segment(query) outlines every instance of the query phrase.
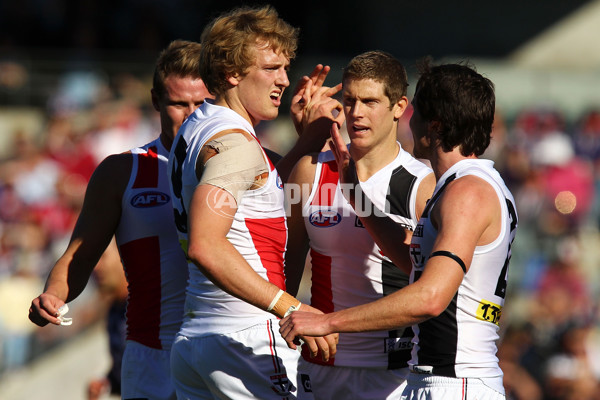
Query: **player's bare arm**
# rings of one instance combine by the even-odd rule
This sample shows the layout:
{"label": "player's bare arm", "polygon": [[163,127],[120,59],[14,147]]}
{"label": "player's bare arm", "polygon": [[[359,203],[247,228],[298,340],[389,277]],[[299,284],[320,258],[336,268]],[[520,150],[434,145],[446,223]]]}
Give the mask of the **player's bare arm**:
{"label": "player's bare arm", "polygon": [[294,313],[280,321],[280,332],[290,347],[295,349],[294,338],[300,335],[324,335],[334,332],[358,332],[365,331],[386,330],[413,325],[437,316],[446,309],[458,289],[464,275],[462,270],[458,265],[456,269],[448,271],[447,261],[440,257],[434,257],[427,265],[423,274],[418,281],[388,296],[373,302],[328,314],[320,315],[298,312]]}
{"label": "player's bare arm", "polygon": [[[409,275],[412,267],[409,255],[409,247],[412,235],[411,231],[401,226],[376,208],[371,201],[363,201],[363,206],[371,206],[371,213],[362,213],[359,217],[361,221],[382,251],[400,268]],[[330,146],[337,162],[340,173],[340,179],[342,183],[349,184],[351,189],[344,193],[349,203],[354,207],[356,202],[357,191],[352,189],[360,185],[356,170],[356,166],[340,133],[337,124],[331,124],[331,139]],[[427,201],[431,196],[435,187],[435,177],[432,172],[420,182],[417,192],[417,197],[415,207],[417,218],[423,211]]]}
{"label": "player's bare arm", "polygon": [[[227,238],[241,194],[216,185],[216,183],[205,183],[205,174],[211,174],[208,167],[204,170],[199,184],[195,190],[190,204],[189,217],[189,239],[188,256],[201,271],[216,285],[228,293],[264,310],[270,309],[275,315],[282,317],[291,305],[298,305],[298,301],[288,294],[281,301],[293,301],[293,303],[281,308],[270,306],[279,293],[279,288],[259,276],[236,249]],[[334,355],[337,335],[324,338],[308,338],[307,342],[314,357],[320,349],[325,360]],[[246,181],[245,187],[238,186],[235,190],[252,190],[260,187],[261,175],[247,170],[245,174],[231,180],[235,182]],[[211,147],[215,140],[227,137],[221,132],[202,149],[200,163],[207,167],[209,161],[218,155],[225,155],[229,150],[215,152]],[[299,308],[304,311],[321,312],[303,303]],[[241,142],[249,138],[242,133],[227,133],[241,136]],[[252,181],[247,178],[254,175]],[[262,152],[256,155],[262,157]],[[259,147],[254,148],[260,152]]]}
{"label": "player's bare arm", "polygon": [[[391,329],[395,327],[413,325],[437,316],[445,310],[456,293],[465,273],[456,261],[448,257],[432,257],[428,261],[420,278],[414,283],[378,301],[349,309],[321,316],[302,313],[295,313],[280,322],[280,331],[290,347],[294,347],[293,338],[297,335],[321,335],[333,332],[355,332],[373,330]],[[432,251],[444,250],[452,252],[462,259],[468,272],[476,246],[491,243],[498,235],[500,231],[499,218],[500,206],[493,188],[482,179],[472,176],[468,176],[456,180],[450,184],[432,211],[432,219],[437,226],[439,232]],[[402,310],[401,314],[392,310]]]}
{"label": "player's bare arm", "polygon": [[[499,216],[501,211],[499,200],[492,186],[482,179],[473,175],[469,175],[455,180],[449,184],[431,212],[432,222],[439,232],[432,251],[450,251],[462,259],[468,272],[476,246],[481,246],[490,243],[500,235],[501,223]],[[457,263],[448,258],[447,263]]]}
{"label": "player's bare arm", "polygon": [[130,174],[123,172],[131,170],[132,158],[128,152],[109,156],[97,167],[88,184],[82,209],[76,224],[69,244],[65,252],[59,259],[51,271],[46,282],[44,293],[32,301],[29,313],[30,320],[38,325],[43,326],[50,322],[54,324],[61,324],[56,315],[59,307],[79,296],[84,289],[95,266],[112,239],[121,216],[121,200],[123,192]]}

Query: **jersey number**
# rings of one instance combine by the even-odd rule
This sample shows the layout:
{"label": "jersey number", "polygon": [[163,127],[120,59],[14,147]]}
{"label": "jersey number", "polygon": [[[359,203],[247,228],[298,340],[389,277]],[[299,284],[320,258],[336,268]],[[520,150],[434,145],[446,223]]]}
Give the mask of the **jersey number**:
{"label": "jersey number", "polygon": [[507,206],[509,215],[511,222],[510,226],[511,236],[511,241],[510,241],[506,259],[498,280],[495,292],[495,295],[504,299],[506,295],[508,272],[508,268],[511,256],[511,252],[512,242],[514,241],[516,226],[517,228],[517,216],[516,211],[514,206],[510,200],[506,199]]}

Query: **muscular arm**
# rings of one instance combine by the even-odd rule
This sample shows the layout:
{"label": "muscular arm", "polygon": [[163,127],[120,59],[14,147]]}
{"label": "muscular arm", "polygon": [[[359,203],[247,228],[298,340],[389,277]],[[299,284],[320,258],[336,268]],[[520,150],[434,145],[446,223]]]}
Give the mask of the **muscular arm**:
{"label": "muscular arm", "polygon": [[[410,274],[412,267],[409,255],[409,247],[412,236],[412,232],[398,224],[391,218],[376,208],[374,204],[363,197],[362,202],[363,207],[370,206],[369,212],[361,213],[359,218],[371,236],[386,256],[392,260],[396,266],[403,270],[406,274]],[[336,125],[332,125],[331,130],[332,140],[330,144],[337,161],[342,183],[359,184],[355,165],[342,138]],[[434,175],[432,172],[419,183],[415,207],[416,217],[419,218],[425,208],[427,200],[431,197],[436,184]],[[357,192],[349,191],[346,196],[350,204],[355,207]]]}
{"label": "muscular arm", "polygon": [[230,229],[237,208],[236,203],[232,195],[224,190],[211,185],[199,185],[194,192],[190,205],[189,216],[189,241],[188,256],[203,273],[214,283],[226,292],[262,309],[266,309],[279,290],[276,286],[263,279],[257,274],[229,241],[226,236]]}
{"label": "muscular arm", "polygon": [[[231,228],[234,216],[237,210],[237,201],[229,191],[214,185],[200,183],[194,191],[189,207],[188,256],[207,278],[224,291],[238,298],[263,310],[267,309],[280,290],[277,286],[267,281],[257,274],[227,238],[227,234]],[[324,359],[328,359],[330,354],[335,354],[335,346],[336,336],[327,338],[309,339],[309,345],[313,356],[317,354],[318,349],[321,349]],[[215,154],[211,151],[205,151],[206,147],[201,153],[199,163],[207,163]],[[320,312],[308,305],[302,304],[300,309],[304,311]],[[220,154],[223,155],[230,150],[223,148]],[[251,189],[255,185],[250,181],[247,190]],[[281,317],[283,313],[275,313]]]}
{"label": "muscular arm", "polygon": [[129,177],[132,163],[130,154],[119,154],[110,156],[97,167],[88,184],[82,209],[77,221],[69,244],[65,252],[58,260],[50,272],[46,282],[44,293],[32,301],[29,316],[30,320],[38,325],[43,326],[50,322],[54,324],[59,324],[59,320],[55,317],[57,309],[65,303],[71,301],[80,295],[86,286],[92,272],[98,261],[109,244],[119,223],[121,212],[121,199]]}
{"label": "muscular arm", "polygon": [[[433,257],[428,260],[421,276],[417,281],[388,296],[371,303],[324,315],[311,315],[304,313],[295,313],[280,322],[280,331],[290,347],[294,347],[292,340],[295,335],[321,335],[333,332],[353,332],[377,330],[385,330],[412,325],[437,316],[445,310],[457,291],[464,276],[462,269],[453,259],[446,257]],[[499,233],[499,225],[500,205],[493,189],[481,179],[468,176],[457,180],[450,184],[432,212],[432,217],[438,228],[438,236],[431,251],[443,250],[450,251],[459,256],[469,269],[476,246],[491,242]]]}
{"label": "muscular arm", "polygon": [[[406,274],[410,274],[412,269],[412,264],[410,258],[410,244],[413,233],[396,222],[391,218],[382,212],[375,211],[375,207],[370,200],[367,204],[372,205],[372,211],[366,215],[362,214],[359,218],[371,236],[375,241],[385,255],[392,260],[394,264],[404,271]],[[417,191],[416,207],[417,219],[421,214],[425,207],[427,199],[431,198],[435,184],[435,178],[432,172],[420,182]]]}

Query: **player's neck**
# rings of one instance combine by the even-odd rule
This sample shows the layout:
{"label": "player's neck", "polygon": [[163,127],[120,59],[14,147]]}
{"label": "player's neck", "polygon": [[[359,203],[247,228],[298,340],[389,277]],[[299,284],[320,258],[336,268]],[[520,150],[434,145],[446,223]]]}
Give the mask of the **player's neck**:
{"label": "player's neck", "polygon": [[368,149],[353,148],[350,144],[350,152],[356,163],[358,176],[360,181],[366,181],[377,172],[392,162],[398,155],[400,147],[395,140],[380,143]]}
{"label": "player's neck", "polygon": [[236,94],[234,89],[228,90],[224,95],[215,97],[214,104],[231,109],[237,113],[249,122],[253,127],[257,125],[261,121],[255,121],[248,112]]}
{"label": "player's neck", "polygon": [[437,154],[431,159],[431,166],[433,170],[437,180],[439,180],[447,170],[460,161],[467,159],[478,159],[475,155],[466,156],[462,155],[459,148],[455,147],[452,151],[448,152],[444,152],[441,146],[435,149]]}
{"label": "player's neck", "polygon": [[173,142],[173,138],[169,135],[164,133],[165,132],[161,132],[159,138],[162,144],[168,152],[169,151]]}

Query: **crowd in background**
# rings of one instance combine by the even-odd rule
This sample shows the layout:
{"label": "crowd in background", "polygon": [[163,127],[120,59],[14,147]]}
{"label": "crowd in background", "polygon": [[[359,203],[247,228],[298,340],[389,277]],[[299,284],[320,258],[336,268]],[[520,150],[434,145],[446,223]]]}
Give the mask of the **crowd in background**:
{"label": "crowd in background", "polygon": [[[502,315],[499,353],[509,399],[600,399],[600,331],[598,303],[600,292],[600,200],[600,109],[585,110],[576,120],[566,120],[560,110],[533,106],[509,117],[498,110],[491,145],[485,157],[494,160],[515,198],[520,219],[510,267],[507,303]],[[12,149],[0,163],[0,317],[0,375],[25,366],[48,350],[104,318],[107,304],[101,301],[104,287],[109,285],[98,274],[94,282],[72,306],[73,327],[41,330],[27,320],[27,311],[31,300],[40,293],[48,272],[65,247],[82,203],[86,185],[96,165],[107,155],[146,143],[156,136],[159,124],[149,102],[150,80],[124,75],[110,82],[99,80],[92,75],[71,75],[48,101],[42,130],[38,133],[22,130],[1,133],[12,136]],[[261,127],[262,144],[284,153],[287,149],[282,136],[292,139],[292,125],[272,123]],[[399,132],[399,139],[410,150],[410,134],[406,130]],[[104,261],[114,263],[114,257]]]}

